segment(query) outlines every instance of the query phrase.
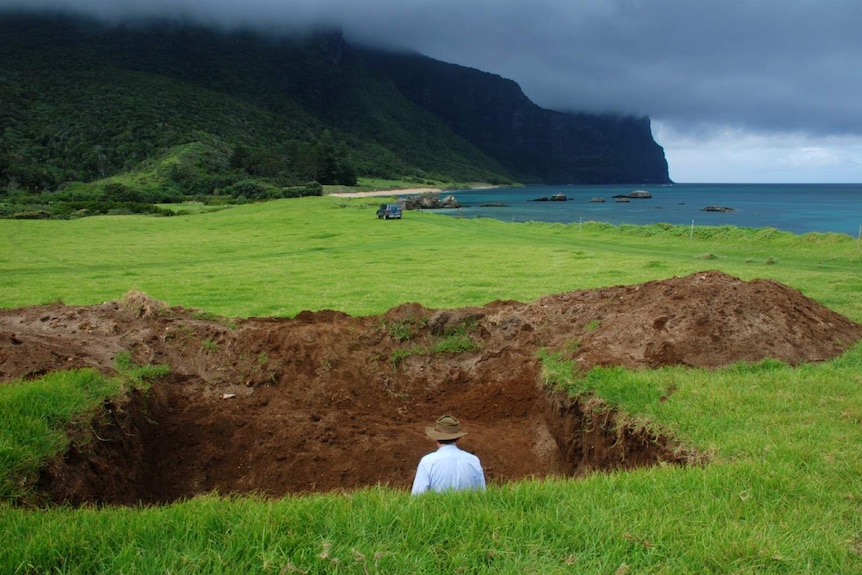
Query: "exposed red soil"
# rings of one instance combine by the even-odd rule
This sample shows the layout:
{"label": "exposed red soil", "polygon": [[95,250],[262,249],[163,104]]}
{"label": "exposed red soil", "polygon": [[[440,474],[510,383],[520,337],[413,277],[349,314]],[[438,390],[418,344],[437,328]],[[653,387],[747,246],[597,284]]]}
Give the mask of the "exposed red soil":
{"label": "exposed red soil", "polygon": [[[59,502],[158,503],[211,491],[279,496],[290,493],[349,489],[381,483],[407,489],[420,456],[434,448],[422,430],[442,413],[455,413],[469,433],[461,443],[480,456],[490,483],[647,465],[660,461],[683,463],[698,458],[695,450],[624,425],[615,430],[615,415],[582,400],[571,400],[543,391],[539,349],[562,351],[583,370],[599,365],[641,368],[676,364],[709,367],[773,357],[795,365],[834,357],[862,337],[862,327],[789,288],[768,279],[746,282],[711,270],[669,280],[552,295],[531,303],[495,302],[476,308],[431,311],[417,304],[403,304],[378,317],[352,317],[335,311],[304,312],[291,319],[258,318],[225,320],[169,306],[133,293],[123,301],[84,307],[51,305],[0,311],[0,382],[37,376],[59,369],[90,367],[113,374],[116,354],[126,351],[140,364],[167,364],[172,372],[145,397],[138,394],[125,404],[106,403],[94,428],[44,471],[41,484],[50,499]],[[457,353],[428,351],[432,345],[459,329],[468,333],[479,349]]]}

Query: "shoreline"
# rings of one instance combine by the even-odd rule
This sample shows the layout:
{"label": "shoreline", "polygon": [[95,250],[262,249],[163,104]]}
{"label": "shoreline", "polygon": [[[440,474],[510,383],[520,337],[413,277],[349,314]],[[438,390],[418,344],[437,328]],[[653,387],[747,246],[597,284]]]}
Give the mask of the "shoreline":
{"label": "shoreline", "polygon": [[417,195],[427,193],[443,193],[455,191],[472,190],[491,189],[496,188],[501,186],[485,184],[461,188],[450,188],[428,187],[406,188],[383,190],[376,190],[360,192],[334,192],[323,195],[327,196],[345,198],[384,197],[390,196],[395,197],[402,195]]}
{"label": "shoreline", "polygon": [[445,191],[440,188],[407,188],[403,189],[381,190],[376,190],[364,192],[339,192],[324,194],[331,197],[350,198],[377,197],[395,197],[401,195],[415,195],[425,193],[437,193]]}

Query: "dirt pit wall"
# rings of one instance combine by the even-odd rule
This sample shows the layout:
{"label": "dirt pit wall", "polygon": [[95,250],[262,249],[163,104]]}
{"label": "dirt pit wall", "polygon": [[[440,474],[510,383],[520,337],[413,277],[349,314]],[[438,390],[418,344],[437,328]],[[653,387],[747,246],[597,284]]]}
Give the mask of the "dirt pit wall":
{"label": "dirt pit wall", "polygon": [[618,425],[615,414],[594,403],[551,396],[541,387],[540,349],[561,352],[584,372],[599,364],[643,368],[674,364],[711,367],[771,357],[795,364],[832,358],[862,337],[862,327],[779,283],[768,281],[745,282],[718,272],[703,272],[682,278],[549,296],[528,304],[501,301],[475,308],[432,310],[406,303],[380,316],[354,318],[335,311],[304,312],[291,319],[259,318],[226,320],[154,302],[141,294],[97,306],[71,307],[58,304],[0,312],[0,381],[33,377],[59,369],[90,367],[112,374],[115,355],[128,352],[140,364],[168,364],[172,372],[146,397],[134,397],[128,406],[105,406],[97,425],[44,473],[42,486],[55,502],[161,503],[212,491],[280,496],[290,493],[343,490],[379,484],[408,488],[420,457],[435,447],[423,432],[441,413],[455,414],[468,432],[462,446],[480,456],[490,483],[654,464],[658,461],[686,462],[696,457],[696,446],[680,447],[674,438],[643,437],[643,432]]}
{"label": "dirt pit wall", "polygon": [[[205,412],[194,406],[201,419],[193,419],[179,400],[166,396],[171,384],[156,386],[150,394],[133,393],[126,403],[106,402],[88,429],[80,430],[64,457],[55,459],[40,475],[40,490],[46,503],[78,505],[89,504],[135,505],[164,504],[206,493],[255,494],[275,497],[298,493],[343,491],[381,484],[408,491],[418,459],[433,448],[433,443],[421,434],[422,424],[393,426],[369,416],[342,416],[340,411],[319,410],[302,423],[312,434],[284,425],[284,419],[265,416],[266,422],[247,421],[232,409]],[[693,463],[698,457],[694,451],[682,449],[672,438],[655,436],[617,421],[618,414],[598,403],[585,402],[558,394],[546,394],[536,388],[524,413],[491,422],[479,418],[464,421],[470,432],[459,444],[481,457],[489,484],[533,478],[578,477],[597,470],[629,469],[663,462],[678,464]],[[500,401],[498,390],[490,390],[489,402]]]}

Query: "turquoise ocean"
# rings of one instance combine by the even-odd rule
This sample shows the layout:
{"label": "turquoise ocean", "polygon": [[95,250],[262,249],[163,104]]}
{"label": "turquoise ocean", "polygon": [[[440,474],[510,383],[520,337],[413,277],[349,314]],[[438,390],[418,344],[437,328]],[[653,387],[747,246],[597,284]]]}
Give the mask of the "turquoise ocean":
{"label": "turquoise ocean", "polygon": [[[578,185],[509,187],[475,190],[456,190],[444,192],[441,196],[453,195],[461,205],[461,209],[433,210],[445,215],[472,218],[492,218],[509,222],[535,221],[561,223],[598,222],[641,225],[656,223],[690,226],[732,226],[752,228],[773,228],[798,234],[836,232],[858,238],[862,224],[862,184],[675,184],[648,186],[617,185],[597,186]],[[629,193],[636,190],[646,190],[653,196],[649,199],[632,199],[626,203],[615,202],[614,196]],[[568,201],[532,201],[556,194],[564,194]],[[703,211],[708,206],[731,208],[728,212]],[[594,198],[605,198],[605,203],[590,202]]]}

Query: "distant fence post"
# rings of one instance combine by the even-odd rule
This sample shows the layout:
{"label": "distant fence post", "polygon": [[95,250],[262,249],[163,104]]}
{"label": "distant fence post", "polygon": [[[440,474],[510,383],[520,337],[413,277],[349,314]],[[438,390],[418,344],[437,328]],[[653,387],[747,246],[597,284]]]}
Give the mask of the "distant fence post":
{"label": "distant fence post", "polygon": [[693,219],[691,224],[690,235],[690,241],[693,241],[694,223],[694,219]]}

